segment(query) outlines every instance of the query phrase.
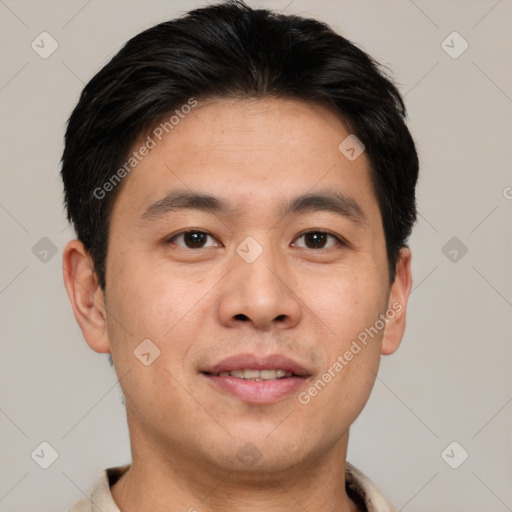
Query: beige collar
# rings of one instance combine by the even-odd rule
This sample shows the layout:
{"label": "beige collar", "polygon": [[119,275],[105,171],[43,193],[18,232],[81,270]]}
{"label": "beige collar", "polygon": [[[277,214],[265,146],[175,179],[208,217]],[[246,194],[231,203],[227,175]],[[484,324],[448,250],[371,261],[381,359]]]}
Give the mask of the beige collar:
{"label": "beige collar", "polygon": [[[124,466],[109,468],[103,471],[101,476],[97,481],[95,485],[90,499],[86,498],[79,501],[69,512],[121,512],[114,500],[111,493],[110,488],[129,468],[130,464]],[[352,497],[355,496],[366,506],[365,512],[397,512],[388,501],[364,474],[348,462],[346,462],[346,470],[345,475],[347,491]]]}

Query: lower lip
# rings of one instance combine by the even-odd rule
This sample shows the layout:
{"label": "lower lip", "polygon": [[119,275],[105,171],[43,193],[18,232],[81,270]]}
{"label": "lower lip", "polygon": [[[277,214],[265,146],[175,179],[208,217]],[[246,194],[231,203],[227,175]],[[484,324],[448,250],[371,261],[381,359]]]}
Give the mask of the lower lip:
{"label": "lower lip", "polygon": [[303,386],[306,379],[303,377],[291,377],[268,381],[251,381],[229,376],[221,376],[204,374],[216,388],[235,396],[248,403],[265,404],[276,402],[281,399],[297,392]]}

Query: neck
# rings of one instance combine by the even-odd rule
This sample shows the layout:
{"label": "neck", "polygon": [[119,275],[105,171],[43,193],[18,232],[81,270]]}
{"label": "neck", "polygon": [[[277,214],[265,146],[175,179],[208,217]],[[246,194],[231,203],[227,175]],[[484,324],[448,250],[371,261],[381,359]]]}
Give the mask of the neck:
{"label": "neck", "polygon": [[163,447],[155,442],[148,442],[146,436],[139,435],[136,429],[130,429],[132,449],[132,463],[130,468],[111,489],[114,500],[122,512],[152,512],[156,510],[166,510],[194,512],[223,512],[227,510],[286,512],[293,510],[321,510],[325,512],[357,512],[357,508],[345,491],[345,463],[349,432],[344,433],[335,444],[319,456],[298,462],[284,470],[263,465],[251,468],[244,472],[219,468],[204,460],[196,458],[180,447]]}

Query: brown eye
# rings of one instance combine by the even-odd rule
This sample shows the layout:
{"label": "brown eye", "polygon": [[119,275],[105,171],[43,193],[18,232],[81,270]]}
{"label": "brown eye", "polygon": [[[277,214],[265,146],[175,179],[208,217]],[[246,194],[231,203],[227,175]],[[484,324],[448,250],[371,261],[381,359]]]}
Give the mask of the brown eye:
{"label": "brown eye", "polygon": [[[323,249],[335,246],[341,244],[341,240],[337,237],[328,233],[320,231],[309,231],[299,236],[298,239],[304,238],[305,242],[305,246],[299,246],[300,247],[304,247],[310,249]],[[335,242],[330,245],[326,246],[327,242],[330,238]],[[294,246],[298,246],[297,244],[293,243]]]}
{"label": "brown eye", "polygon": [[[205,245],[209,236],[213,241],[213,237],[207,233],[199,231],[187,231],[175,235],[168,240],[168,243],[174,243],[180,246],[191,249],[198,249],[202,248],[209,247]],[[183,243],[176,243],[176,240],[181,240]]]}

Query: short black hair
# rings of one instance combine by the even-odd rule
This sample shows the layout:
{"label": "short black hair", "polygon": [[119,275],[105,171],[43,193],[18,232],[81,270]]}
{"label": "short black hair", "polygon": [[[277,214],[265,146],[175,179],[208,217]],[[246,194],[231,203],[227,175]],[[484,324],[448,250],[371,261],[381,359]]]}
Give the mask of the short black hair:
{"label": "short black hair", "polygon": [[254,9],[237,0],[233,0],[193,10],[180,18],[161,23],[134,36],[86,85],[68,122],[62,159],[62,175],[68,219],[74,226],[77,236],[91,256],[100,286],[104,289],[106,284],[105,272],[110,216],[115,199],[123,185],[116,185],[129,171],[130,152],[137,140],[183,105],[212,98],[286,98],[321,103],[337,114],[349,129],[364,145],[370,164],[371,179],[379,204],[385,236],[390,280],[394,280],[400,248],[405,247],[416,218],[415,190],[419,164],[414,141],[405,123],[406,110],[399,91],[380,65],[370,56],[322,22],[293,15],[285,15],[265,9]]}

